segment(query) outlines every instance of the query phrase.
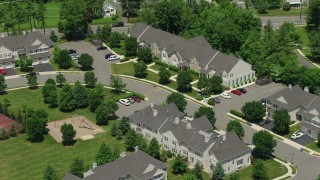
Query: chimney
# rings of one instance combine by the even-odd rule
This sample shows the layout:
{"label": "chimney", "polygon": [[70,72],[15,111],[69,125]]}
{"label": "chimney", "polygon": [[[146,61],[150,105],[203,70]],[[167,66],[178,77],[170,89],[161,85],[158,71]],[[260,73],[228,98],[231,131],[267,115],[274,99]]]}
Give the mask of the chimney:
{"label": "chimney", "polygon": [[180,120],[179,117],[175,117],[175,121],[174,119],[175,124],[178,124]]}
{"label": "chimney", "polygon": [[304,89],[305,92],[309,92],[309,90],[307,86],[305,86]]}
{"label": "chimney", "polygon": [[158,113],[158,110],[154,109],[153,112],[153,116],[156,117]]}
{"label": "chimney", "polygon": [[120,154],[120,158],[122,158],[126,156],[126,153],[124,151]]}
{"label": "chimney", "polygon": [[205,135],[205,142],[208,143],[210,139],[210,136],[209,135]]}
{"label": "chimney", "polygon": [[139,148],[140,147],[136,146],[134,148],[136,153],[139,149]]}
{"label": "chimney", "polygon": [[226,141],[226,135],[224,135],[222,136],[223,142]]}
{"label": "chimney", "polygon": [[190,130],[192,128],[191,123],[187,123],[187,130]]}
{"label": "chimney", "polygon": [[291,91],[292,89],[292,84],[289,84],[288,87]]}
{"label": "chimney", "polygon": [[97,167],[97,163],[94,162],[92,166],[92,169],[95,169]]}
{"label": "chimney", "polygon": [[154,106],[154,103],[151,103],[151,107],[153,110]]}

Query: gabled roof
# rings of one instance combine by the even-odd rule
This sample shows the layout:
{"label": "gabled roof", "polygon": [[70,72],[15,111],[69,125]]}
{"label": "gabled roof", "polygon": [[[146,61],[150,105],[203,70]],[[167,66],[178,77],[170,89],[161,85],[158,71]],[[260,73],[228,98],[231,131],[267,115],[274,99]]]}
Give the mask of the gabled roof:
{"label": "gabled roof", "polygon": [[109,5],[111,5],[114,9],[116,6],[116,5],[114,1],[112,0],[105,0],[103,3],[103,8],[102,9],[108,8],[106,7]]}
{"label": "gabled roof", "polygon": [[44,44],[50,47],[51,47],[55,44],[52,41],[41,33],[37,31],[33,32],[31,32],[27,34],[12,36],[11,36],[0,38],[0,46],[1,44],[4,46],[12,50],[19,47],[24,47],[26,50],[28,52],[33,49],[37,49],[38,48],[42,45]]}
{"label": "gabled roof", "polygon": [[174,52],[178,52],[182,58],[191,59],[196,58],[199,63],[203,65],[208,65],[212,67],[216,68],[222,71],[230,72],[231,69],[237,64],[240,59],[234,56],[223,54],[220,51],[216,57],[214,57],[218,51],[212,48],[208,42],[203,36],[199,36],[188,40],[176,35],[167,32],[159,29],[157,29],[142,23],[138,23],[130,32],[130,36],[134,37],[139,38],[140,42],[151,44],[156,43],[157,46],[162,49],[165,49],[168,54],[173,54]]}
{"label": "gabled roof", "polygon": [[219,161],[223,161],[231,157],[233,157],[242,153],[249,152],[251,152],[251,148],[248,147],[237,135],[234,131],[226,133],[225,141],[223,137],[224,136],[217,137],[213,146],[209,151],[209,154],[213,154],[217,159]]}
{"label": "gabled roof", "polygon": [[[136,151],[138,152],[133,153],[122,158],[118,159],[113,162],[97,167],[92,170],[94,173],[82,179],[89,180],[116,180],[122,177],[134,177],[137,179],[145,180],[159,173],[164,172],[163,170],[167,168],[166,164],[160,161],[141,151]],[[81,178],[77,178],[71,177],[74,175],[68,174],[64,178],[64,180],[75,180]]]}

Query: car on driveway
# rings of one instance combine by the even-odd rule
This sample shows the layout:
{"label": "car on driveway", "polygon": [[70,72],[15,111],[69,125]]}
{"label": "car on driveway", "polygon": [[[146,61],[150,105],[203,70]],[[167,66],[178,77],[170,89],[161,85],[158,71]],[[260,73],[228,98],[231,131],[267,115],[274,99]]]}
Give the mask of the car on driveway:
{"label": "car on driveway", "polygon": [[268,119],[264,120],[263,120],[258,123],[260,124],[258,125],[263,126],[268,124],[272,121]]}
{"label": "car on driveway", "polygon": [[97,49],[97,51],[102,50],[104,50],[108,48],[104,46],[98,46]]}
{"label": "car on driveway", "polygon": [[120,98],[119,103],[126,106],[130,106],[130,101],[126,99],[121,99]]}
{"label": "car on driveway", "polygon": [[239,96],[239,95],[243,94],[238,90],[232,90],[231,93],[232,93]]}
{"label": "car on driveway", "polygon": [[76,53],[76,50],[72,49],[68,49],[69,54],[73,54]]}
{"label": "car on driveway", "polygon": [[295,140],[295,139],[299,139],[299,138],[303,137],[304,133],[303,135],[303,132],[299,131],[295,131],[292,135],[291,138]]}
{"label": "car on driveway", "polygon": [[135,102],[140,103],[141,101],[141,99],[140,98],[136,96],[132,96],[132,100],[133,98]]}
{"label": "car on driveway", "polygon": [[246,94],[247,92],[247,90],[243,88],[238,88],[237,90],[241,92],[242,94]]}
{"label": "car on driveway", "polygon": [[116,54],[109,53],[105,55],[105,59],[107,59],[111,56]]}
{"label": "car on driveway", "polygon": [[26,73],[26,77],[31,76],[37,76],[39,74],[35,72],[31,72],[27,74]]}
{"label": "car on driveway", "polygon": [[231,99],[231,96],[227,93],[222,93],[220,96],[223,98],[227,99]]}
{"label": "car on driveway", "polygon": [[71,54],[72,61],[73,60],[78,60],[80,57],[80,55],[75,53],[76,54]]}
{"label": "car on driveway", "polygon": [[119,60],[119,57],[116,55],[112,55],[108,57],[109,62],[110,61]]}
{"label": "car on driveway", "polygon": [[219,104],[221,102],[219,98],[217,97],[213,98],[208,99],[210,100],[214,102],[216,103],[214,104]]}
{"label": "car on driveway", "polygon": [[112,23],[112,27],[124,27],[124,23],[122,22],[117,22],[113,24]]}
{"label": "car on driveway", "polygon": [[131,103],[129,104],[134,104],[135,102],[135,100],[131,97],[127,98],[127,100]]}
{"label": "car on driveway", "polygon": [[266,99],[264,98],[260,100],[260,103],[264,106],[262,107],[266,107]]}
{"label": "car on driveway", "polygon": [[0,67],[0,74],[5,75],[6,73],[6,69],[2,67]]}

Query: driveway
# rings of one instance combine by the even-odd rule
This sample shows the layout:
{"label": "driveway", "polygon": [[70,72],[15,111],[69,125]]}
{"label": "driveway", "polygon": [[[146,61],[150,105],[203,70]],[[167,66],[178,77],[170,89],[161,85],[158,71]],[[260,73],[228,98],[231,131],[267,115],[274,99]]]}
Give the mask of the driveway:
{"label": "driveway", "polygon": [[304,135],[304,136],[298,139],[294,140],[292,140],[299,144],[304,145],[310,144],[311,143],[315,141],[316,140],[307,135]]}
{"label": "driveway", "polygon": [[6,69],[6,75],[4,76],[8,76],[15,75],[17,74],[15,70],[16,69],[11,68],[10,69]]}
{"label": "driveway", "polygon": [[47,63],[45,64],[40,64],[32,66],[36,69],[36,72],[42,72],[55,71],[55,69],[50,65],[52,64]]}
{"label": "driveway", "polygon": [[258,124],[260,126],[268,130],[272,131],[272,130],[274,126],[274,123],[271,119],[271,122],[263,126],[262,126]]}

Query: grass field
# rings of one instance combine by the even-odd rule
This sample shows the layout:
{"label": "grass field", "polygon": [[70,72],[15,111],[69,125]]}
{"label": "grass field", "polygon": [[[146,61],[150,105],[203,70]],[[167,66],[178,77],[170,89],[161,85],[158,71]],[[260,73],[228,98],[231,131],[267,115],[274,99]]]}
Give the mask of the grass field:
{"label": "grass field", "polygon": [[[60,120],[77,115],[81,115],[94,122],[95,120],[95,114],[91,112],[87,109],[79,109],[72,112],[66,113],[61,112],[58,108],[49,108],[48,105],[43,103],[43,98],[41,93],[42,87],[37,88],[39,89],[31,90],[26,88],[12,91],[9,91],[9,93],[1,96],[1,99],[8,99],[12,105],[8,108],[14,112],[18,112],[19,108],[23,105],[29,105],[34,108],[36,109],[40,109],[41,108],[47,111],[49,116],[49,121]],[[105,99],[113,98],[117,95],[112,94],[110,89],[105,89],[106,95]],[[61,91],[60,87],[57,92]]]}
{"label": "grass field", "polygon": [[[265,165],[267,170],[268,177],[269,179],[273,179],[277,177],[281,176],[287,173],[287,169],[279,163],[273,160],[269,159],[268,160],[264,160]],[[250,166],[243,169],[236,173],[240,175],[239,176],[241,180],[253,180],[252,175],[253,166]],[[229,178],[231,176],[228,176],[228,180]]]}
{"label": "grass field", "polygon": [[301,126],[299,124],[295,124],[297,125],[290,126],[289,130],[289,134],[283,136],[289,139],[291,139],[292,134],[296,131],[301,130]]}
{"label": "grass field", "polygon": [[311,149],[320,153],[320,148],[318,147],[316,142],[312,142],[312,143],[306,145],[306,147],[310,148]]}
{"label": "grass field", "polygon": [[301,44],[302,48],[305,47],[310,47],[310,42],[306,28],[306,26],[295,26],[296,29],[300,36],[300,39],[302,43]]}
{"label": "grass field", "polygon": [[128,62],[130,63],[118,64],[113,64],[109,65],[111,66],[111,73],[113,74],[117,74],[128,75],[133,76],[134,74],[134,62]]}

